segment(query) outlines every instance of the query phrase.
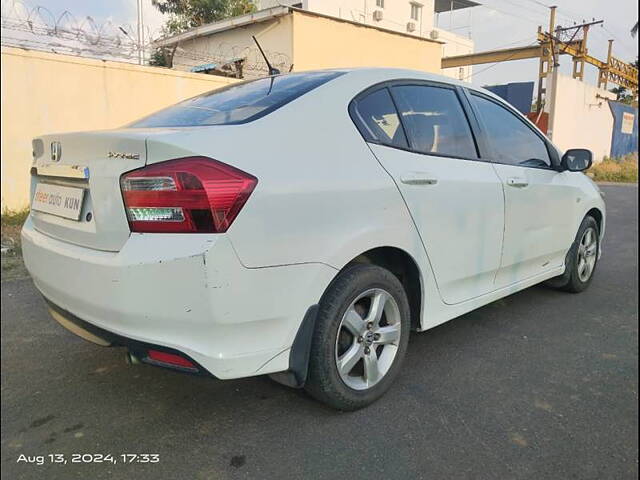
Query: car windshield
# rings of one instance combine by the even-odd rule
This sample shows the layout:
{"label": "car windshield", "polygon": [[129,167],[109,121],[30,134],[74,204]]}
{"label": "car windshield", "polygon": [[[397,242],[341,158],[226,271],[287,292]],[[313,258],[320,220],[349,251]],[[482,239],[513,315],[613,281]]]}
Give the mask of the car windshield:
{"label": "car windshield", "polygon": [[258,79],[235,84],[194,97],[150,115],[129,125],[130,128],[224,125],[246,123],[266,115],[317,87],[345,73],[334,71],[289,74]]}

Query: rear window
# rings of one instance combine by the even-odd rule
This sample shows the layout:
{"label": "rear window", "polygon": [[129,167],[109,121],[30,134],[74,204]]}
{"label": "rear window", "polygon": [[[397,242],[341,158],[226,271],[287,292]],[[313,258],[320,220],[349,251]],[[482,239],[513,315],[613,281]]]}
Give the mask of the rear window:
{"label": "rear window", "polygon": [[330,72],[314,72],[290,74],[259,79],[235,84],[197,96],[162,110],[129,125],[132,128],[225,125],[246,123],[266,115],[306,93],[345,73],[332,71]]}
{"label": "rear window", "polygon": [[408,148],[407,141],[395,107],[387,88],[382,88],[357,101],[356,110],[357,116],[359,120],[358,127],[364,137],[368,141],[401,148]]}

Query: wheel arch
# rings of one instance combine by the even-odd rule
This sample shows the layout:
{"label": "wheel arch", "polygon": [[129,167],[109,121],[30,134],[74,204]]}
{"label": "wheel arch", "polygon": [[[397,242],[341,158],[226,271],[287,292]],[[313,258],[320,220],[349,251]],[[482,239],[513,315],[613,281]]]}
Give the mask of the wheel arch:
{"label": "wheel arch", "polygon": [[391,246],[382,246],[369,249],[354,257],[343,266],[342,271],[352,265],[357,264],[371,264],[379,266],[388,270],[397,277],[404,289],[408,299],[410,308],[411,322],[412,329],[416,330],[420,329],[424,299],[423,278],[418,264],[411,254],[400,248]]}
{"label": "wheel arch", "polygon": [[599,234],[602,235],[603,231],[604,223],[604,215],[602,211],[598,208],[594,207],[587,211],[584,217],[589,216],[591,216],[596,220],[598,227]]}
{"label": "wheel arch", "polygon": [[306,383],[311,342],[319,303],[342,271],[355,264],[371,264],[385,268],[397,277],[405,290],[409,301],[412,330],[420,329],[424,301],[423,282],[421,271],[414,257],[405,250],[397,247],[387,246],[373,247],[357,255],[343,265],[326,287],[318,304],[312,305],[308,310],[300,326],[290,351],[289,367],[287,371],[270,374],[271,378],[277,382],[293,388],[302,388]]}

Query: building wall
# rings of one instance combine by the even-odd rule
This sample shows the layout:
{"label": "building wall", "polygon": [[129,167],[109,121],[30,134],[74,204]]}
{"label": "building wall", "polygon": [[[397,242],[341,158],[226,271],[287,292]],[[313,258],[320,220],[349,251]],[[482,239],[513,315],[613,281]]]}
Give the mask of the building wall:
{"label": "building wall", "polygon": [[245,69],[245,78],[253,78],[265,75],[265,65],[252,39],[253,34],[258,39],[273,65],[287,72],[292,64],[294,71],[299,71],[329,68],[373,66],[411,68],[440,74],[442,43],[416,37],[399,35],[326,17],[296,11],[287,15],[271,20],[227,30],[207,36],[181,42],[174,57],[174,68],[189,71],[193,66],[211,62],[211,59],[194,60],[195,52],[224,52],[224,58],[247,57],[247,65],[257,64],[263,69],[257,70]]}
{"label": "building wall", "polygon": [[410,68],[439,74],[443,47],[440,43],[418,38],[404,36],[300,12],[293,12],[293,64],[296,71],[321,68],[374,66]]}
{"label": "building wall", "polygon": [[[461,55],[473,53],[475,46],[473,40],[436,27],[432,29],[437,32],[436,40],[443,42],[443,57]],[[446,76],[460,80],[466,81],[470,81],[473,70],[473,66],[463,66],[461,67],[442,69],[441,73]]]}
{"label": "building wall", "polygon": [[[303,9],[398,32],[425,38],[435,38],[444,44],[443,56],[452,56],[472,53],[475,49],[473,40],[444,29],[434,27],[434,0],[384,0],[384,8],[378,7],[376,0],[261,0],[258,4],[258,8],[263,9],[279,5],[295,5],[302,4]],[[440,73],[453,78],[464,80],[470,78],[472,73],[472,66],[467,66],[458,68],[444,69]],[[410,18],[412,2],[422,5],[421,14],[417,21]],[[374,20],[373,12],[377,10],[381,10],[383,14],[382,20]],[[409,22],[414,23],[416,28],[412,33],[406,29]]]}
{"label": "building wall", "polygon": [[[379,27],[419,36],[428,37],[434,25],[434,0],[422,0],[418,1],[402,0],[384,0],[384,7],[377,6],[376,0],[308,0],[305,9],[324,14],[368,24]],[[418,20],[411,19],[411,3],[422,5]],[[377,10],[382,11],[382,20],[374,20],[372,13]],[[408,32],[406,25],[410,22],[414,23],[416,28],[413,32]]]}
{"label": "building wall", "polygon": [[[407,22],[414,22],[417,29],[411,34],[428,37],[434,25],[434,0],[383,0],[384,7],[377,6],[377,0],[260,0],[257,4],[258,9],[265,9],[280,5],[297,5],[301,4],[303,9],[352,21],[368,24],[382,28],[408,33],[407,28]],[[411,3],[422,5],[421,14],[417,20],[411,19]],[[374,10],[382,10],[383,20],[373,20],[373,14]]]}
{"label": "building wall", "polygon": [[589,148],[594,154],[594,162],[600,162],[606,156],[610,155],[614,119],[606,99],[615,99],[615,94],[564,75],[556,74],[557,82],[551,93],[555,98],[555,108],[551,115],[551,124],[549,128],[552,141],[563,150],[571,148]]}
{"label": "building wall", "polygon": [[19,209],[28,206],[29,174],[31,159],[31,139],[39,135],[48,133],[115,128],[181,100],[228,84],[236,80],[178,72],[167,69],[148,67],[11,48],[1,47],[1,75],[2,119],[1,142],[2,208]]}
{"label": "building wall", "polygon": [[245,78],[252,78],[264,76],[267,68],[262,56],[253,41],[252,36],[257,38],[268,57],[271,64],[282,71],[288,71],[292,62],[292,15],[285,15],[271,20],[235,28],[211,35],[181,42],[174,56],[174,68],[183,71],[190,71],[192,67],[213,62],[226,61],[236,58],[246,58]]}

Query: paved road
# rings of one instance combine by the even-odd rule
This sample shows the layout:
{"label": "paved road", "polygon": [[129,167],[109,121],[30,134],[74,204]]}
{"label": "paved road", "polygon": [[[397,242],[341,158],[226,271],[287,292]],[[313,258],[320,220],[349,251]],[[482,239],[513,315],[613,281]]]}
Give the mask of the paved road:
{"label": "paved road", "polygon": [[[292,478],[563,479],[636,479],[638,472],[638,326],[637,187],[605,187],[610,214],[605,255],[589,292],[572,296],[537,286],[412,338],[405,370],[392,390],[377,404],[356,413],[338,413],[308,399],[303,393],[281,387],[263,377],[223,382],[182,375],[148,366],[130,367],[124,364],[122,350],[98,348],[71,335],[48,318],[43,304],[29,280],[2,284],[2,474],[11,479],[75,478],[82,479],[123,478],[160,479]],[[39,465],[16,463],[20,454],[81,453],[160,453],[159,465]]]}

